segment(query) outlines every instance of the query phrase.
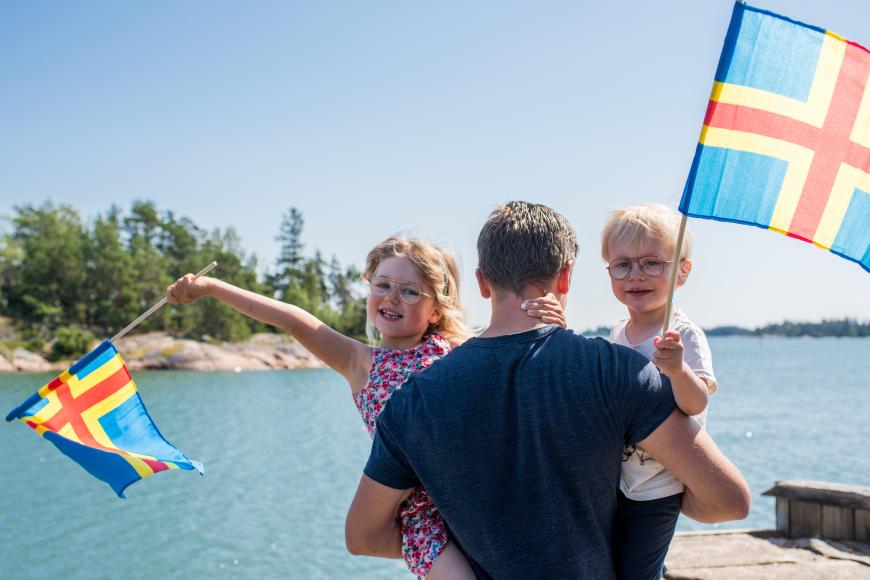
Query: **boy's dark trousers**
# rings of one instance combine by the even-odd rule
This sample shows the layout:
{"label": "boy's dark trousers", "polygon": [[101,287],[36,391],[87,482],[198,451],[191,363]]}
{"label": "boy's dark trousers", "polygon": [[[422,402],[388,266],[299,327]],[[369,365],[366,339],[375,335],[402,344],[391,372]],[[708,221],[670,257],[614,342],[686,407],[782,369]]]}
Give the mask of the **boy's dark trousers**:
{"label": "boy's dark trousers", "polygon": [[614,529],[614,553],[617,578],[621,580],[658,580],[663,574],[664,560],[674,533],[681,506],[682,493],[658,499],[646,501],[635,501],[627,498],[618,490],[617,514]]}

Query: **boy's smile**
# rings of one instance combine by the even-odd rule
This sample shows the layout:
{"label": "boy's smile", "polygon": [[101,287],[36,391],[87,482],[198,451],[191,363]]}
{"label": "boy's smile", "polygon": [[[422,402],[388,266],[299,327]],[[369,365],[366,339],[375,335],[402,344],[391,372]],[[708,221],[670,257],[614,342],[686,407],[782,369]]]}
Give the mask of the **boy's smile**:
{"label": "boy's smile", "polygon": [[647,288],[630,288],[625,290],[627,294],[637,297],[642,297],[646,296],[654,291]]}

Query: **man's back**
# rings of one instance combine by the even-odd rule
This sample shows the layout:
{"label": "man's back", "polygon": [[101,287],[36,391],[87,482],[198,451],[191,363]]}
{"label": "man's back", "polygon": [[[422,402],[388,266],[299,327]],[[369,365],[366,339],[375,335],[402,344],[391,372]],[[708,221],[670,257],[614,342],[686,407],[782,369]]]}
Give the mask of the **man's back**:
{"label": "man's back", "polygon": [[642,356],[602,340],[590,340],[553,326],[512,335],[469,341],[423,374],[415,376],[388,402],[365,474],[383,485],[403,490],[420,482],[426,487],[459,544],[482,577],[612,577],[610,539],[623,446],[641,441],[668,417],[675,408],[669,385]]}

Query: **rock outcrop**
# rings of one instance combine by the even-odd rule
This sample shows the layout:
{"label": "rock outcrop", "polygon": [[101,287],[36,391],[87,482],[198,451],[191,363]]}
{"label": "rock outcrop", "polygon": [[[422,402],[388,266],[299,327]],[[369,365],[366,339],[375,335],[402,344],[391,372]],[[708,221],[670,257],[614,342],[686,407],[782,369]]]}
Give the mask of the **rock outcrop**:
{"label": "rock outcrop", "polygon": [[[164,333],[155,332],[125,337],[116,345],[130,370],[161,369],[171,369],[205,371],[236,371],[309,368],[323,368],[323,363],[298,343],[285,335],[263,333],[254,335],[249,341],[241,343],[213,343],[174,338]],[[11,358],[0,357],[0,372],[36,372],[61,371],[69,367],[74,361],[49,362],[40,355],[18,348],[12,352]]]}

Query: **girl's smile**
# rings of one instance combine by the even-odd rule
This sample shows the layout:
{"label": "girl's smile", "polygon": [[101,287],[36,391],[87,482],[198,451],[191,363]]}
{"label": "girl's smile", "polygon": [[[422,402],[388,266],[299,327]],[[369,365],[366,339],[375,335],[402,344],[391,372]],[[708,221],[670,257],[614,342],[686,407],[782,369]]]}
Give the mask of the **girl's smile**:
{"label": "girl's smile", "polygon": [[386,308],[379,309],[380,315],[388,321],[390,322],[399,320],[403,318],[402,314]]}

